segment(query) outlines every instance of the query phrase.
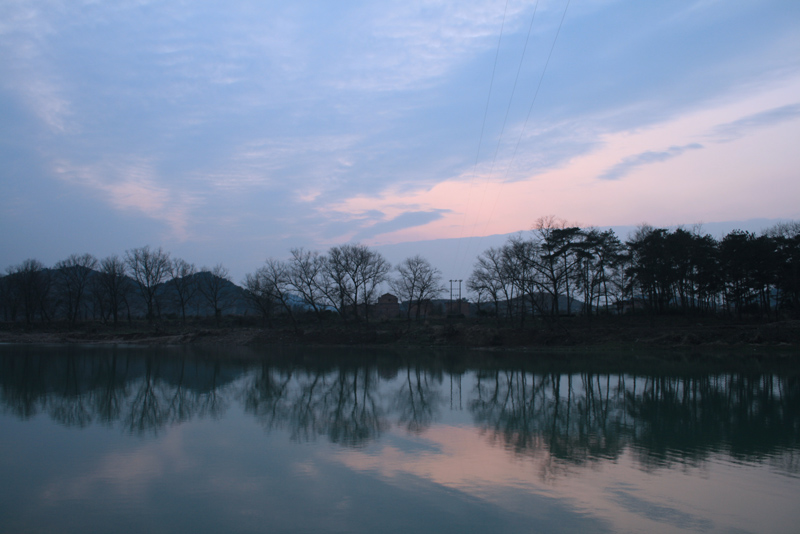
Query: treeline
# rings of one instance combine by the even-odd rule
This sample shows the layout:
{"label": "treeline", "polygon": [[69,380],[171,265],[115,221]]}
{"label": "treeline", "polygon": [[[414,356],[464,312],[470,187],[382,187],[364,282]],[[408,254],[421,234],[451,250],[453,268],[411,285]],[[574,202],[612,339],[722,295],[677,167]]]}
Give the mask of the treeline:
{"label": "treeline", "polygon": [[[466,287],[480,313],[523,324],[528,316],[554,318],[562,314],[617,314],[640,311],[652,314],[717,314],[774,318],[800,314],[800,222],[778,224],[759,236],[735,230],[720,240],[698,232],[641,226],[625,243],[612,232],[573,226],[551,216],[539,218],[529,236],[517,235],[501,247],[487,249],[478,257]],[[332,247],[325,253],[299,248],[291,249],[288,260],[269,259],[236,286],[223,264],[200,268],[159,248],[140,247],[99,260],[90,254],[73,254],[49,268],[33,258],[7,268],[0,280],[0,306],[5,323],[66,321],[70,325],[89,320],[115,325],[141,317],[151,322],[170,314],[186,322],[187,316],[214,316],[218,323],[225,313],[258,315],[269,326],[277,315],[296,325],[305,317],[321,322],[332,315],[344,321],[368,321],[380,310],[374,306],[380,294],[387,286],[403,305],[405,319],[420,319],[432,310],[430,303],[444,292],[441,272],[418,254],[394,267],[378,252],[360,243]]]}
{"label": "treeline", "polygon": [[288,261],[268,259],[264,265],[253,273],[246,275],[244,282],[245,296],[268,322],[275,312],[285,313],[296,326],[297,303],[302,303],[300,309],[311,310],[317,320],[321,321],[333,312],[344,320],[370,320],[371,308],[377,301],[379,290],[387,283],[399,301],[406,303],[405,315],[407,319],[419,319],[426,309],[425,302],[440,295],[444,289],[440,271],[419,255],[407,258],[393,269],[389,262],[379,253],[362,244],[346,244],[333,247],[325,254],[300,248],[291,249]]}
{"label": "treeline", "polygon": [[5,322],[23,322],[29,326],[36,321],[47,323],[55,320],[68,322],[71,326],[88,319],[116,325],[121,321],[142,317],[151,321],[164,315],[166,311],[179,313],[184,319],[192,306],[198,315],[209,311],[219,317],[231,300],[224,297],[232,284],[227,270],[221,265],[200,269],[180,258],[171,258],[168,252],[146,246],[128,250],[123,257],[113,255],[99,260],[90,254],[73,254],[48,269],[37,259],[29,259],[6,269],[6,275],[0,278],[0,305]]}
{"label": "treeline", "polygon": [[778,318],[781,313],[796,316],[800,311],[800,222],[780,223],[759,236],[736,230],[717,240],[711,236],[678,228],[673,231],[643,225],[624,243],[613,232],[573,226],[552,216],[538,219],[530,236],[517,235],[501,247],[488,249],[479,256],[467,285],[483,312],[523,323],[528,315],[556,317],[560,314],[613,314],[639,310],[654,314],[681,313],[743,315]]}
{"label": "treeline", "polygon": [[362,244],[348,244],[331,248],[326,254],[300,248],[291,250],[291,257],[286,262],[269,258],[262,267],[246,275],[241,287],[233,283],[228,271],[222,264],[198,269],[194,265],[159,248],[142,247],[128,250],[122,258],[115,255],[99,260],[90,254],[74,254],[47,269],[39,260],[30,259],[9,267],[0,281],[0,305],[4,322],[24,322],[27,326],[37,322],[65,321],[72,325],[88,320],[117,325],[120,321],[144,318],[151,322],[167,315],[177,315],[185,322],[188,316],[213,315],[218,322],[225,312],[256,313],[269,324],[276,315],[286,316],[296,325],[300,312],[310,313],[320,321],[333,314],[345,320],[370,320],[370,307],[376,302],[379,288],[387,283],[401,301],[406,301],[406,318],[418,317],[425,308],[419,304],[439,295],[443,290],[440,272],[421,256],[408,257],[394,269],[382,255]]}

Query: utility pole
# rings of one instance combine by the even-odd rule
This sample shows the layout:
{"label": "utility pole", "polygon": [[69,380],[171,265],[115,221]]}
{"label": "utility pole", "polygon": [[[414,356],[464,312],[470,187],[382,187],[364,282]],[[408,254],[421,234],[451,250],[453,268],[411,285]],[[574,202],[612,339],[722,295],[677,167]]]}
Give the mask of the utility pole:
{"label": "utility pole", "polygon": [[450,284],[450,297],[448,307],[448,315],[454,315],[453,308],[453,304],[452,306],[453,301],[454,291],[453,283],[458,282],[456,297],[456,301],[459,302],[459,308],[458,312],[460,313],[461,289],[461,284],[463,280],[458,279],[458,280],[453,279],[449,280]]}

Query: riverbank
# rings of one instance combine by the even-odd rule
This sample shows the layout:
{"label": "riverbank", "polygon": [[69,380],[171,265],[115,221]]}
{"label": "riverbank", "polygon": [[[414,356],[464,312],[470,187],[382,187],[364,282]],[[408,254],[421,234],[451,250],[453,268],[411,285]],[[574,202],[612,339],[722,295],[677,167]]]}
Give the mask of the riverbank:
{"label": "riverbank", "polygon": [[767,322],[734,322],[710,318],[688,322],[685,318],[660,318],[657,322],[640,317],[604,319],[566,318],[553,322],[536,321],[520,326],[485,321],[445,320],[416,323],[397,321],[366,324],[306,325],[296,328],[283,325],[268,328],[226,321],[219,326],[202,323],[186,325],[163,323],[156,325],[130,323],[116,328],[105,325],[85,325],[75,328],[41,325],[28,329],[6,327],[0,331],[0,343],[181,345],[188,344],[234,346],[285,345],[360,346],[370,345],[419,347],[444,346],[496,349],[542,349],[613,350],[637,348],[658,349],[699,349],[706,350],[744,348],[800,352],[800,321],[790,320]]}

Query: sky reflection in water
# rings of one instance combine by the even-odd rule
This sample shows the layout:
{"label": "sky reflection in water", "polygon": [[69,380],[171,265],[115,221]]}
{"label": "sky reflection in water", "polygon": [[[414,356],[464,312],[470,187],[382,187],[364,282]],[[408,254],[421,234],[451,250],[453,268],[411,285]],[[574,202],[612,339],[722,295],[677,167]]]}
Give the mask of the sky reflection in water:
{"label": "sky reflection in water", "polygon": [[2,530],[117,531],[331,531],[543,532],[608,531],[792,532],[800,517],[795,505],[800,494],[800,465],[797,461],[800,385],[794,376],[727,374],[688,376],[540,372],[514,365],[479,368],[428,357],[410,360],[387,354],[292,354],[263,361],[209,359],[182,349],[4,347],[0,347],[0,432],[0,524]]}

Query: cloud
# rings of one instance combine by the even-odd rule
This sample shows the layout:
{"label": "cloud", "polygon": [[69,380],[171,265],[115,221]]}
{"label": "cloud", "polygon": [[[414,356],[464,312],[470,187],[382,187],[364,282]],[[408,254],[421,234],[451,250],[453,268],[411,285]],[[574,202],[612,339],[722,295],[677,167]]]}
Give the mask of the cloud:
{"label": "cloud", "polygon": [[46,16],[46,9],[28,5],[24,2],[12,2],[0,6],[0,48],[0,76],[3,80],[1,84],[15,91],[32,112],[36,116],[54,133],[65,133],[70,129],[68,119],[72,115],[71,102],[64,96],[63,81],[55,72],[47,50],[47,43],[54,33],[52,25]]}
{"label": "cloud", "polygon": [[44,79],[30,79],[24,81],[20,79],[20,85],[25,87],[25,99],[32,110],[54,133],[64,134],[70,131],[68,119],[72,114],[70,102],[61,95],[58,85]]}
{"label": "cloud", "polygon": [[123,495],[130,500],[144,498],[150,486],[165,477],[195,467],[195,460],[186,454],[183,431],[179,426],[168,428],[165,438],[157,441],[145,441],[139,446],[125,452],[111,452],[99,455],[77,475],[56,475],[43,486],[41,497],[45,504],[52,505],[64,501],[97,499],[110,491]]}
{"label": "cloud", "polygon": [[643,498],[636,494],[637,490],[633,485],[621,483],[616,487],[610,487],[605,490],[611,500],[620,505],[628,512],[661,524],[668,524],[680,529],[705,531],[710,529],[714,526],[712,521],[684,511],[675,507],[654,502]]}
{"label": "cloud", "polygon": [[[449,0],[433,3],[416,0],[391,4],[382,3],[353,13],[352,22],[345,21],[346,27],[353,30],[348,39],[349,43],[338,62],[329,83],[336,88],[363,91],[393,91],[415,89],[428,85],[464,61],[477,49],[493,45],[503,19],[503,8],[483,2]],[[505,25],[508,32],[525,20],[520,15],[532,7],[512,0],[507,6]]]}
{"label": "cloud", "polygon": [[189,223],[191,208],[199,203],[199,197],[195,194],[173,191],[164,185],[157,175],[150,162],[141,160],[122,161],[113,160],[87,165],[76,165],[67,161],[61,161],[56,164],[55,170],[56,176],[69,183],[81,186],[92,190],[113,207],[121,211],[134,210],[150,218],[164,222],[168,225],[174,237],[183,241],[189,237]]}
{"label": "cloud", "polygon": [[250,140],[231,150],[228,156],[219,164],[220,168],[211,172],[198,173],[198,179],[204,180],[217,189],[253,194],[254,187],[276,189],[290,189],[296,191],[296,198],[301,201],[313,201],[353,165],[345,155],[351,154],[361,139],[356,135],[323,135],[309,134],[304,136],[291,136]]}
{"label": "cloud", "polygon": [[[326,245],[356,237],[400,240],[463,235],[464,227],[501,233],[528,226],[531,213],[550,213],[600,223],[602,209],[594,207],[601,193],[655,195],[650,182],[619,179],[646,164],[657,178],[665,165],[701,165],[709,183],[721,180],[729,159],[713,161],[713,155],[749,142],[754,160],[768,157],[783,177],[797,167],[788,142],[755,144],[773,121],[790,131],[797,124],[800,57],[794,21],[799,8],[780,1],[765,6],[739,2],[724,13],[705,4],[693,11],[660,2],[631,10],[631,0],[590,0],[571,4],[539,94],[534,92],[567,0],[541,0],[513,101],[508,105],[534,3],[518,0],[503,1],[460,0],[365,2],[226,2],[215,0],[188,5],[145,0],[12,0],[0,3],[0,110],[5,118],[0,133],[7,139],[3,198],[21,198],[12,176],[54,206],[61,188],[47,188],[54,178],[126,215],[121,219],[144,221],[135,232],[151,232],[162,223],[174,235],[202,242],[206,253],[210,234],[227,246],[237,240],[281,244],[304,240]],[[23,224],[22,217],[5,210],[7,224]],[[530,121],[524,122],[533,94],[538,94]],[[86,218],[107,216],[103,206]]]}
{"label": "cloud", "polygon": [[406,212],[392,219],[374,224],[358,232],[353,238],[354,241],[358,241],[397,231],[424,225],[442,218],[445,213],[449,213],[451,210],[439,209],[434,210]]}
{"label": "cloud", "polygon": [[751,131],[755,129],[771,126],[800,117],[800,103],[794,103],[770,109],[741,118],[734,121],[722,124],[714,128],[709,137],[718,142],[729,142],[740,138],[746,135]]}
{"label": "cloud", "polygon": [[617,180],[623,177],[639,167],[665,161],[679,156],[689,150],[696,150],[704,148],[700,143],[692,143],[681,146],[673,146],[664,151],[648,151],[627,157],[600,175],[598,179],[605,180]]}

